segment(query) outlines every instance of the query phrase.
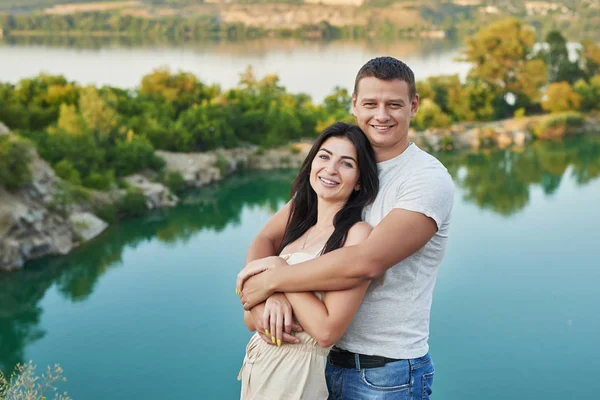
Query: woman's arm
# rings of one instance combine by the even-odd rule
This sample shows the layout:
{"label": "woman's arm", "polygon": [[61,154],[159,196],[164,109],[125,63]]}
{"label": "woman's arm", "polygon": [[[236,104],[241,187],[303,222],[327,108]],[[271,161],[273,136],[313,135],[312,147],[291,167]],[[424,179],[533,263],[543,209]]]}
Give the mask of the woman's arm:
{"label": "woman's arm", "polygon": [[[296,318],[303,328],[324,347],[333,345],[343,334],[348,327],[364,296],[370,281],[366,281],[355,287],[347,290],[326,292],[322,303],[312,292],[285,293],[293,308]],[[350,229],[344,247],[359,244],[368,237],[372,229],[370,225],[364,222],[359,222]]]}
{"label": "woman's arm", "polygon": [[251,313],[250,311],[244,311],[244,321],[248,330],[252,332],[256,331],[256,328],[254,322],[254,318]]}
{"label": "woman's arm", "polygon": [[[246,266],[256,260],[271,256],[275,256],[282,240],[290,210],[291,203],[289,202],[272,217],[254,239],[250,246],[246,256]],[[273,344],[269,336],[264,334],[270,328],[262,326],[263,315],[265,308],[265,301],[251,308],[250,312],[244,311],[244,321],[247,327],[251,331],[258,331],[262,338],[268,343]],[[285,316],[284,320],[289,320],[287,326],[291,327],[286,330],[281,339],[287,343],[298,343],[297,338],[290,336],[292,323],[291,312],[289,318]],[[283,302],[287,301],[284,296],[280,296],[279,301]],[[236,294],[239,294],[237,287],[236,288]],[[297,326],[297,331],[300,330]]]}

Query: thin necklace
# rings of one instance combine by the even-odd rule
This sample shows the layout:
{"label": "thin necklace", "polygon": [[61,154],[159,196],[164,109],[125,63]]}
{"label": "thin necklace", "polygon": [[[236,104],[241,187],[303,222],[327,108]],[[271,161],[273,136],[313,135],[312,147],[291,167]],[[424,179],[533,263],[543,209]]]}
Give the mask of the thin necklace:
{"label": "thin necklace", "polygon": [[[316,225],[310,228],[307,233],[301,249],[302,250],[306,247],[309,235]],[[333,225],[328,225],[320,230],[313,238],[313,242],[315,238],[326,229],[332,226]]]}

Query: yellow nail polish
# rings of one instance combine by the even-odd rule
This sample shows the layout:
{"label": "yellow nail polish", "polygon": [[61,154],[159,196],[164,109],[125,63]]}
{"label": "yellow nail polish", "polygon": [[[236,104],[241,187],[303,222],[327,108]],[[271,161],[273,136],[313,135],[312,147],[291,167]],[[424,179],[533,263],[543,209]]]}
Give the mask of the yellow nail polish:
{"label": "yellow nail polish", "polygon": [[275,338],[274,336],[271,336],[272,343],[275,344],[276,343]]}
{"label": "yellow nail polish", "polygon": [[265,329],[265,333],[266,335],[270,335],[269,330]]}
{"label": "yellow nail polish", "polygon": [[239,291],[236,287],[236,295],[239,295]]}
{"label": "yellow nail polish", "polygon": [[280,339],[277,339],[277,346],[280,347],[281,347],[281,343],[282,343]]}

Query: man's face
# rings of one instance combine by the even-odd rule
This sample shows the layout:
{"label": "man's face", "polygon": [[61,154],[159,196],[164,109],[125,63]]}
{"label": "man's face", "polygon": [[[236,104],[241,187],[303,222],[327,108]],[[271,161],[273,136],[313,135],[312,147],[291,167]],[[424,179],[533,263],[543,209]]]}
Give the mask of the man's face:
{"label": "man's face", "polygon": [[399,79],[389,80],[383,80],[373,77],[365,77],[359,81],[356,92],[353,96],[352,109],[359,126],[367,136],[375,151],[378,162],[388,160],[402,153],[408,145],[408,130],[411,118],[415,116],[418,109],[418,95],[411,99],[408,83]]}

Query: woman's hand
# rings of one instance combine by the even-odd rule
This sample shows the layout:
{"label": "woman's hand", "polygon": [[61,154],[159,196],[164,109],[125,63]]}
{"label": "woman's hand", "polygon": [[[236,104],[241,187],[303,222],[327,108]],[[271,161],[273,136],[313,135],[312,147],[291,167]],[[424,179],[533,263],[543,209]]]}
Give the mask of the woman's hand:
{"label": "woman's hand", "polygon": [[298,332],[302,331],[302,327],[294,323],[293,318],[292,307],[284,294],[280,293],[276,293],[266,300],[262,324],[265,329],[265,333],[269,336],[272,343],[280,347],[282,342],[291,343],[299,343],[298,339],[291,335],[292,332]]}
{"label": "woman's hand", "polygon": [[236,284],[236,294],[240,295],[242,291],[243,287],[245,281],[251,277],[260,273],[268,269],[288,265],[285,259],[278,256],[270,256],[264,258],[255,260],[247,264],[241,272],[237,275]]}

